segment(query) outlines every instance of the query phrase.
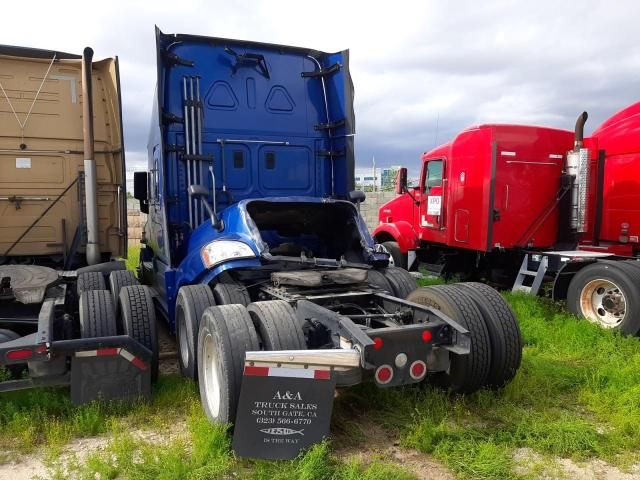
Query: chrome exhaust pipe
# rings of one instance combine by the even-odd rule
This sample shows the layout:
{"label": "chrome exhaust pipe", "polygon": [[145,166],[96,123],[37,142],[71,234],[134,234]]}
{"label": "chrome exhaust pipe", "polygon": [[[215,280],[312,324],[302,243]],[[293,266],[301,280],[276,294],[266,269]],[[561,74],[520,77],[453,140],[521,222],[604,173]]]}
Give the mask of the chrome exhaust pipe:
{"label": "chrome exhaust pipe", "polygon": [[574,132],[575,130],[574,139],[574,148],[577,152],[583,145],[584,133],[584,126],[588,118],[588,114],[585,110],[583,113],[579,115],[576,121],[575,127]]}
{"label": "chrome exhaust pipe", "polygon": [[101,259],[99,243],[98,209],[97,204],[97,178],[94,154],[94,136],[92,90],[92,65],[93,51],[90,47],[86,47],[83,52],[82,65],[83,123],[84,163],[85,185],[86,223],[87,236],[86,253],[87,265],[94,265],[100,263]]}

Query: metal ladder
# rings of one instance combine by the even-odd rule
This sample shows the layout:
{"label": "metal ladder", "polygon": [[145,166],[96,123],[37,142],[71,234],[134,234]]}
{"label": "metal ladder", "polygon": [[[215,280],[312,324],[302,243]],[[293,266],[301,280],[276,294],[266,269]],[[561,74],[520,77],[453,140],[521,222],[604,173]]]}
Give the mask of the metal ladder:
{"label": "metal ladder", "polygon": [[[512,291],[520,291],[534,295],[537,295],[545,275],[548,268],[548,256],[542,256],[537,270],[529,270],[529,262],[531,259],[531,254],[526,254],[523,260],[519,271],[513,286]],[[533,280],[530,286],[523,283],[527,277],[533,277]]]}

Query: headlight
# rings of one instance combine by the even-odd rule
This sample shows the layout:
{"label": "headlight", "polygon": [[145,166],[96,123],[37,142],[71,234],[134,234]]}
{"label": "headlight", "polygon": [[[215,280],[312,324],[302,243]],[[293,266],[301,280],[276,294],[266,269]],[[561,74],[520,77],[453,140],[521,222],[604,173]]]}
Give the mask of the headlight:
{"label": "headlight", "polygon": [[246,258],[252,258],[256,256],[251,248],[246,244],[240,241],[218,240],[210,243],[204,246],[201,251],[201,256],[204,266],[208,268],[226,260]]}

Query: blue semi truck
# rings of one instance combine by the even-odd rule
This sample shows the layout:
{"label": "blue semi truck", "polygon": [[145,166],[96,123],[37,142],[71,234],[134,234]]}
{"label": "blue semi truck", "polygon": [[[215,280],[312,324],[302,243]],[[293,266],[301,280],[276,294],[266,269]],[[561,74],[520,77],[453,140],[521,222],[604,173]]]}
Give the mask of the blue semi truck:
{"label": "blue semi truck", "polygon": [[334,371],[338,387],[370,380],[383,387],[434,381],[456,391],[469,392],[485,386],[502,386],[512,378],[519,365],[522,345],[517,324],[504,300],[493,290],[479,283],[418,288],[414,277],[402,269],[388,266],[389,256],[372,239],[357,209],[365,195],[354,190],[354,91],[349,69],[349,52],[326,53],[310,49],[237,40],[186,35],[166,35],[156,29],[158,80],[149,148],[148,172],[136,173],[134,195],[148,215],[138,276],[155,290],[158,309],[177,335],[181,373],[198,380],[204,409],[213,421],[234,422],[244,369],[258,365],[305,369],[314,364]]}
{"label": "blue semi truck", "polygon": [[[305,48],[189,35],[167,35],[156,29],[157,76],[147,171],[134,173],[134,196],[148,217],[144,230],[137,279],[125,270],[104,247],[69,274],[66,258],[92,246],[90,239],[81,234],[64,256],[27,254],[17,257],[2,282],[0,313],[26,310],[10,285],[17,285],[19,265],[47,262],[51,282],[40,285],[41,289],[67,284],[66,293],[44,295],[60,311],[45,318],[55,342],[37,342],[38,308],[44,325],[42,297],[28,308],[36,313],[30,325],[0,344],[1,364],[25,363],[25,358],[9,355],[24,343],[31,354],[26,365],[29,375],[40,374],[38,382],[13,379],[3,390],[47,384],[53,370],[85,386],[77,401],[150,395],[149,384],[157,377],[158,353],[156,319],[165,321],[176,336],[181,373],[198,381],[204,410],[211,421],[240,424],[250,417],[264,437],[255,441],[280,445],[314,437],[301,427],[332,401],[334,388],[372,381],[381,388],[429,382],[456,392],[471,392],[484,387],[501,387],[512,379],[520,364],[522,342],[515,317],[499,294],[485,285],[470,283],[418,288],[414,275],[389,264],[389,256],[371,237],[358,211],[365,194],[354,190],[354,91],[349,69],[349,52],[327,53]],[[95,220],[87,209],[80,211],[79,232],[91,229]],[[104,360],[113,357],[122,361],[104,371]],[[11,328],[10,315],[1,315],[0,328]],[[131,367],[137,377],[125,377],[119,371]],[[116,106],[119,121],[119,96],[103,104]],[[313,391],[315,380],[329,389]],[[105,171],[115,170],[107,157]],[[90,183],[81,194],[91,195]],[[279,411],[287,405],[296,411]],[[309,398],[325,399],[311,404]]]}

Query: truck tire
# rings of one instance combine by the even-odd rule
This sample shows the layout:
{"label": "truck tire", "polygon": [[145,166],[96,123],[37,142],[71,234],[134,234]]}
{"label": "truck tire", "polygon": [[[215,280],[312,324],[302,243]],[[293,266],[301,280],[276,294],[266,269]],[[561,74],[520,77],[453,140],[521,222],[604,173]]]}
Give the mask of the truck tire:
{"label": "truck tire", "polygon": [[623,264],[631,266],[635,268],[639,271],[640,271],[640,261],[636,260],[626,260],[622,262]]}
{"label": "truck tire", "polygon": [[640,330],[640,269],[625,262],[607,261],[598,261],[579,270],[572,279],[569,285],[567,293],[567,309],[576,315],[587,319],[605,328],[616,329],[625,335],[636,335]]}
{"label": "truck tire", "polygon": [[380,288],[385,291],[394,296],[394,292],[390,282],[384,274],[379,270],[372,269],[368,271],[368,283]]}
{"label": "truck tire", "polygon": [[404,269],[397,267],[388,267],[381,270],[391,286],[393,295],[404,300],[413,291],[419,287],[414,276]]}
{"label": "truck tire", "polygon": [[206,309],[200,321],[198,337],[197,350],[199,388],[202,404],[206,415],[211,421],[224,424],[234,422],[242,383],[245,352],[259,350],[259,340],[249,313],[243,305],[235,305],[214,306]]}
{"label": "truck tire", "polygon": [[470,338],[470,353],[466,355],[451,354],[449,371],[436,373],[428,377],[435,384],[455,393],[471,393],[481,388],[486,384],[491,362],[491,353],[489,335],[482,314],[468,294],[460,289],[447,285],[420,287],[409,294],[407,300],[423,305],[432,307],[441,311],[468,330]]}
{"label": "truck tire", "polygon": [[299,350],[307,348],[304,333],[292,307],[286,301],[280,300],[271,300],[251,303],[247,308],[252,319],[260,340],[262,349],[267,351],[280,350]]}
{"label": "truck tire", "polygon": [[198,284],[180,287],[177,298],[175,318],[178,349],[178,358],[181,372],[183,376],[193,379],[197,379],[197,345],[198,329],[201,318],[206,308],[215,305],[215,300],[211,288],[207,285]]}
{"label": "truck tire", "polygon": [[114,305],[117,309],[119,295],[121,288],[125,286],[138,285],[139,283],[135,275],[132,271],[124,270],[117,270],[110,273],[109,278],[109,285],[113,300]]}
{"label": "truck tire", "polygon": [[234,279],[231,275],[226,272],[222,272],[217,279],[218,280],[213,289],[214,296],[216,304],[219,305],[239,304],[246,307],[251,301],[247,290],[243,284]]}
{"label": "truck tire", "polygon": [[399,267],[407,270],[408,260],[408,255],[401,252],[399,245],[396,241],[388,241],[381,244],[381,245],[386,252],[390,255],[389,263],[389,267]]}
{"label": "truck tire", "polygon": [[98,272],[83,272],[78,275],[76,285],[76,290],[79,298],[82,293],[86,291],[97,290],[106,290],[106,285],[104,277],[102,273]]}
{"label": "truck tire", "polygon": [[482,283],[471,282],[452,285],[461,289],[471,297],[483,316],[488,333],[491,349],[491,364],[485,385],[494,388],[501,388],[513,379],[521,363],[523,343],[519,325],[511,308],[501,295],[494,289]]}
{"label": "truck tire", "polygon": [[136,340],[152,352],[151,367],[151,377],[153,383],[158,379],[159,358],[159,349],[156,320],[155,308],[152,295],[149,287],[141,285],[134,285],[121,288],[119,296],[119,317],[121,320],[125,334]]}
{"label": "truck tire", "polygon": [[82,338],[91,338],[117,335],[116,321],[114,313],[114,307],[111,295],[108,290],[89,290],[81,293],[79,300],[79,311],[80,333]]}

